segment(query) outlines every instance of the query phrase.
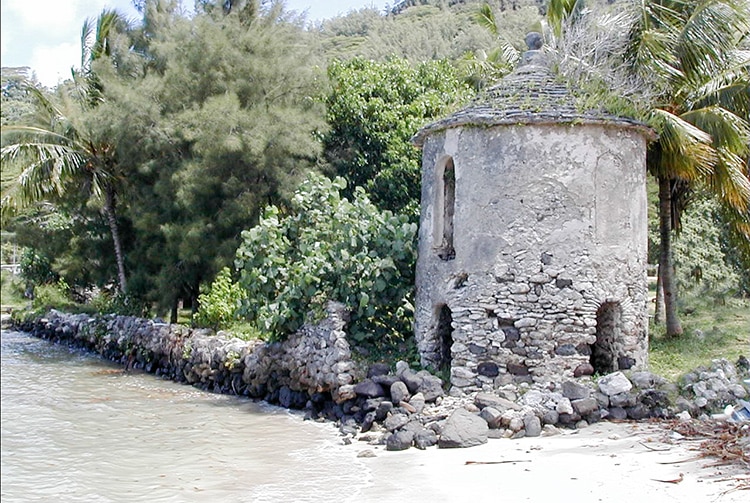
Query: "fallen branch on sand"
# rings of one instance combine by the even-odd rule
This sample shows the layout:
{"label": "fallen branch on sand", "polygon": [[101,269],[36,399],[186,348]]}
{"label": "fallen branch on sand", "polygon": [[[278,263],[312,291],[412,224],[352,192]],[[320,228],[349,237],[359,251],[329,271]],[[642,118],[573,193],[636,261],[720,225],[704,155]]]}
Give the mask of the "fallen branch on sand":
{"label": "fallen branch on sand", "polygon": [[503,461],[466,461],[465,464],[468,465],[475,465],[503,464],[516,463],[527,462],[531,462],[531,460],[507,460]]}

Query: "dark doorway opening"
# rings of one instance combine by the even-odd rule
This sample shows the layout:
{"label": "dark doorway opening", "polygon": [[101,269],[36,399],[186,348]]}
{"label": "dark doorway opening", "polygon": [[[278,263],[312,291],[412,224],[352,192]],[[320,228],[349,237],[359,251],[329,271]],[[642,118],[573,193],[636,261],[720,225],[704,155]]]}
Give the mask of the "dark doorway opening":
{"label": "dark doorway opening", "polygon": [[622,310],[619,302],[606,302],[599,307],[596,316],[596,341],[591,347],[591,351],[590,362],[594,369],[594,373],[599,375],[610,373],[618,370],[618,366],[617,359],[621,336],[621,326]]}
{"label": "dark doorway opening", "polygon": [[452,334],[453,330],[452,325],[452,314],[450,309],[447,305],[443,305],[439,308],[438,321],[436,329],[436,338],[440,345],[439,364],[439,371],[448,370],[451,368],[452,358],[451,348],[453,344],[453,339]]}

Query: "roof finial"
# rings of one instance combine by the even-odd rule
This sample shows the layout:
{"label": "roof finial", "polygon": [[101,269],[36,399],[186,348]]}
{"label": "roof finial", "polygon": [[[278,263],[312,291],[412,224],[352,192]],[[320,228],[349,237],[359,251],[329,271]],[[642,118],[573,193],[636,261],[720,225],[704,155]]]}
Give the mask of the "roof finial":
{"label": "roof finial", "polygon": [[543,43],[543,35],[537,32],[529,32],[525,38],[525,42],[528,48],[527,52],[524,52],[519,66],[527,65],[532,63],[535,58],[540,54]]}

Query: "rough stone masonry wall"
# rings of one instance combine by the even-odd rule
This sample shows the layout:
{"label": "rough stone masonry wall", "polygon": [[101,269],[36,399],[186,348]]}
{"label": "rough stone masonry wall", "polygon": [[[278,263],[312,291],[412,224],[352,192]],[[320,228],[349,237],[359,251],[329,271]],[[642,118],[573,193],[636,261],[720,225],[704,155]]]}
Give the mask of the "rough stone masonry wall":
{"label": "rough stone masonry wall", "polygon": [[73,315],[52,311],[44,318],[19,324],[18,328],[36,336],[81,347],[95,352],[110,360],[124,364],[129,368],[138,368],[181,382],[189,383],[214,392],[230,393],[264,399],[290,408],[303,408],[310,405],[309,400],[342,402],[352,394],[353,383],[362,373],[353,360],[343,327],[343,306],[331,303],[328,310],[328,317],[317,326],[304,326],[284,342],[267,344],[261,341],[246,341],[204,329],[195,329],[138,318],[112,315],[96,317],[83,314]]}
{"label": "rough stone masonry wall", "polygon": [[[613,333],[608,347],[615,363],[610,370],[645,367],[647,356],[646,208],[644,168],[645,140],[638,132],[602,126],[538,125],[452,129],[430,136],[423,147],[422,214],[417,282],[416,338],[424,364],[439,366],[446,352],[441,339],[440,306],[448,306],[452,315],[451,378],[454,394],[509,388],[525,382],[558,387],[564,380],[593,372],[589,365],[592,346],[596,341],[598,311],[601,330]],[[436,170],[448,155],[455,165],[454,258],[446,261],[436,252],[435,239],[440,183]]]}

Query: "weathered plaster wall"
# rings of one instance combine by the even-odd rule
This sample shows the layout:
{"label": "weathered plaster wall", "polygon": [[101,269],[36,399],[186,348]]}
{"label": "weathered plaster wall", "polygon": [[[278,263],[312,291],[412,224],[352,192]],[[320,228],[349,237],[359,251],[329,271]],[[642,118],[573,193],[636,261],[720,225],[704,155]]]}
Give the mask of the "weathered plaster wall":
{"label": "weathered plaster wall", "polygon": [[[645,140],[638,130],[589,124],[572,125],[532,125],[454,128],[429,135],[423,148],[422,209],[417,277],[416,336],[424,364],[438,366],[441,362],[441,342],[437,328],[440,306],[447,305],[452,313],[451,380],[454,388],[469,392],[521,382],[559,382],[581,372],[589,361],[590,346],[596,341],[597,311],[605,302],[615,303],[621,309],[616,357],[634,358],[636,368],[647,362],[647,329]],[[440,223],[441,179],[434,169],[451,156],[455,167],[454,260],[441,260],[435,248],[435,225]]]}

